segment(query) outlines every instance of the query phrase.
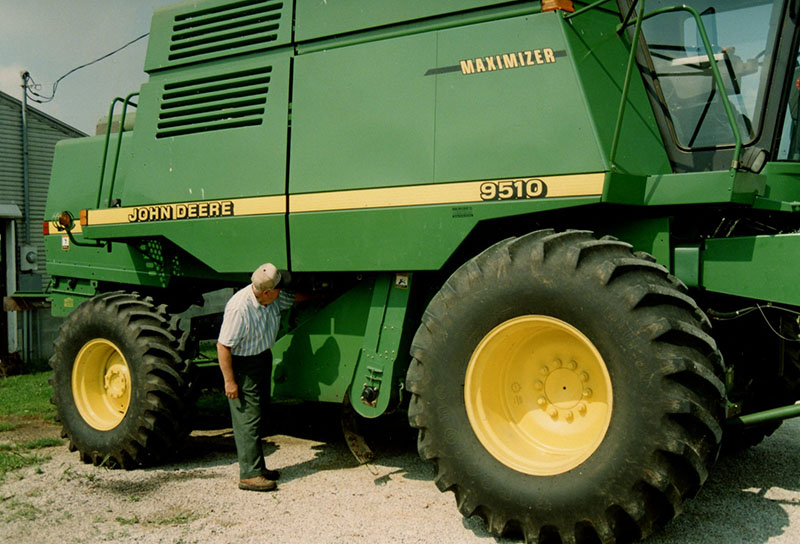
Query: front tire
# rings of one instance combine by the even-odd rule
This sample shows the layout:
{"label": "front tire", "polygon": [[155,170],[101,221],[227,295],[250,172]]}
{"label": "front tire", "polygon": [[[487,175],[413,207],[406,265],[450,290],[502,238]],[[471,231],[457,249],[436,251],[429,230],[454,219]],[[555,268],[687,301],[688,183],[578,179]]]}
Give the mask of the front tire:
{"label": "front tire", "polygon": [[151,299],[142,297],[135,293],[116,292],[100,295],[84,303],[67,318],[61,328],[52,359],[54,399],[63,428],[63,435],[69,439],[71,451],[77,450],[84,462],[129,468],[157,463],[174,454],[187,434],[190,409],[185,368],[177,350],[178,341],[163,308],[154,306]]}
{"label": "front tire", "polygon": [[461,514],[482,516],[495,536],[520,531],[528,542],[623,542],[644,537],[674,517],[685,499],[698,491],[719,451],[723,402],[721,362],[706,319],[679,282],[649,258],[631,252],[630,245],[611,239],[596,240],[590,233],[541,231],[496,244],[458,269],[429,304],[412,345],[412,360],[406,383],[412,395],[409,411],[410,424],[419,429],[420,456],[436,463],[436,484],[441,491],[453,490]]}

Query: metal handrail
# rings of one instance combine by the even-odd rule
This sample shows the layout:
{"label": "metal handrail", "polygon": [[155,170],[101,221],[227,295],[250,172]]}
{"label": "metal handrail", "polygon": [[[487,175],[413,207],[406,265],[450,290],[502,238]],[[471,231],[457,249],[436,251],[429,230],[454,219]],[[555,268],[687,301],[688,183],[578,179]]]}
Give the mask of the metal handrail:
{"label": "metal handrail", "polygon": [[125,123],[127,113],[128,105],[132,105],[137,108],[137,104],[131,101],[132,98],[140,94],[134,91],[124,98],[117,97],[113,100],[109,109],[106,131],[103,158],[96,202],[96,210],[101,207],[102,192],[105,176],[113,120],[113,116],[116,105],[122,101],[123,105],[113,167],[112,169],[110,185],[108,193],[108,204],[110,205],[118,166]]}

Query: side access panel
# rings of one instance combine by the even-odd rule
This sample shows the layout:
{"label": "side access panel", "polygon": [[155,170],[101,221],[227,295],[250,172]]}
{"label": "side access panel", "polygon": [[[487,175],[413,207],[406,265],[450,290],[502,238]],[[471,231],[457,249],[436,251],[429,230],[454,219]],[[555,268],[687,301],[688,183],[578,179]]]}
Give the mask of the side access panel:
{"label": "side access panel", "polygon": [[[286,266],[285,201],[289,71],[289,51],[249,56],[243,60],[209,63],[194,67],[154,74],[142,88],[132,146],[133,155],[128,171],[117,180],[112,198],[120,198],[122,207],[90,211],[91,236],[132,237],[162,235],[218,272],[241,272],[254,269],[268,255],[276,265]],[[221,242],[225,243],[225,251],[219,251]]]}
{"label": "side access panel", "polygon": [[290,184],[290,227],[293,269],[300,270],[416,270],[438,269],[480,220],[574,205],[583,197],[581,204],[599,200],[607,165],[599,146],[558,13],[541,13],[302,54],[295,59],[293,90]]}

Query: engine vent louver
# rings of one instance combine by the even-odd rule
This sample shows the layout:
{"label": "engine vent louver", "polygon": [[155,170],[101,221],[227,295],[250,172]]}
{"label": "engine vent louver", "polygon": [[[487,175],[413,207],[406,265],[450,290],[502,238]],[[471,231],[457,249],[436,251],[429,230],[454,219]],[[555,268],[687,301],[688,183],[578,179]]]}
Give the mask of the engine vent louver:
{"label": "engine vent louver", "polygon": [[156,134],[156,138],[164,138],[241,127],[262,125],[270,82],[271,67],[254,69],[165,84],[162,93]]}
{"label": "engine vent louver", "polygon": [[192,60],[223,54],[234,54],[253,51],[268,47],[278,39],[278,34],[284,3],[271,0],[247,0],[181,14],[175,16],[168,56],[168,62]]}

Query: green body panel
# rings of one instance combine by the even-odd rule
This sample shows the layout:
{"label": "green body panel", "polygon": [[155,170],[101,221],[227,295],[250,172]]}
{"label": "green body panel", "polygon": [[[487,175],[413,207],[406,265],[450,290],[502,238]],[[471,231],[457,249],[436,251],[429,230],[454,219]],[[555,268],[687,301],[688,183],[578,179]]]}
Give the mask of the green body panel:
{"label": "green body panel", "polygon": [[[410,277],[406,275],[381,274],[364,280],[319,310],[310,310],[299,307],[291,310],[297,314],[289,320],[298,322],[289,333],[279,338],[272,350],[274,355],[273,392],[274,397],[341,403],[350,389],[352,407],[364,417],[376,417],[385,412],[391,401],[395,400],[403,370],[408,361],[400,347],[406,326],[407,311],[410,288]],[[362,402],[361,397],[363,385],[372,385],[377,391],[378,395],[373,404]]]}
{"label": "green body panel", "polygon": [[189,1],[155,10],[153,18],[145,63],[145,71],[150,72],[201,62],[227,58],[233,55],[261,52],[291,43],[292,29],[293,2],[268,2],[254,8],[240,3],[223,0],[213,0],[203,2]]}
{"label": "green body panel", "polygon": [[406,0],[402,2],[384,3],[376,10],[374,0],[353,0],[346,2],[325,2],[317,0],[298,0],[296,8],[296,41],[304,41],[362,30],[415,21],[439,15],[455,13],[472,9],[506,3],[501,0],[438,0],[434,3],[427,0]]}
{"label": "green body panel", "polygon": [[659,174],[646,177],[612,173],[607,176],[603,202],[643,206],[657,206],[726,203],[753,204],[768,191],[767,176],[747,172],[713,171],[709,172],[674,174]]}
{"label": "green body panel", "polygon": [[[99,192],[104,145],[104,136],[87,138],[62,140],[56,144],[53,166],[44,220],[55,220],[61,211],[69,211],[76,220],[80,217],[80,210],[96,206],[97,198]],[[126,134],[123,139],[123,147],[130,146],[131,134]],[[107,190],[103,190],[101,205],[108,206]],[[112,156],[116,148],[116,138],[113,138],[108,155]],[[120,158],[120,165],[125,168],[127,156],[122,154]],[[112,165],[106,164],[106,171],[110,174]],[[48,264],[51,257],[48,253]],[[103,184],[107,188],[109,184]]]}
{"label": "green body panel", "polygon": [[[510,177],[603,171],[607,169],[579,86],[573,58],[568,52],[562,22],[556,12],[528,16],[445,30],[438,33],[438,52],[437,67],[456,66],[463,60],[476,64],[480,58],[488,71],[463,74],[461,70],[436,75],[436,180],[492,179]],[[507,54],[510,65],[525,60],[525,66],[491,71],[486,57]],[[571,153],[563,147],[563,141],[570,141],[572,149],[580,149],[580,153]],[[529,67],[527,52],[520,59],[518,52],[532,51]],[[553,57],[544,57],[545,48],[553,51]]]}
{"label": "green body panel", "polygon": [[250,272],[263,263],[267,254],[276,266],[287,268],[285,233],[285,219],[282,213],[249,217],[188,219],[166,223],[149,223],[86,227],[83,232],[86,238],[111,240],[120,239],[163,237],[176,246],[214,271],[221,274]]}
{"label": "green body panel", "polygon": [[[295,62],[290,191],[294,193],[510,177],[605,171],[608,166],[598,140],[598,131],[604,134],[613,129],[614,119],[606,115],[608,100],[618,100],[626,51],[620,42],[603,50],[600,58],[591,57],[576,67],[565,36],[566,29],[556,13],[547,13],[467,26],[302,55]],[[663,148],[652,124],[632,115],[623,135],[637,144],[640,153],[629,153],[629,169],[653,172],[654,164],[662,172],[668,167]],[[495,64],[497,55],[510,68],[462,73],[460,61],[476,62],[489,56]],[[615,80],[599,85],[595,73],[603,70],[606,62],[618,68]],[[587,96],[593,96],[600,119],[594,119],[585,105]],[[589,90],[582,88],[579,69],[588,72],[583,77],[595,79]],[[647,105],[640,85],[636,98],[637,110]],[[544,49],[553,50],[554,57],[546,57]],[[453,68],[440,74],[431,71]]]}
{"label": "green body panel", "polygon": [[368,316],[372,310],[374,278],[363,281],[320,310],[308,315],[299,315],[297,325],[287,334],[278,339],[272,350],[274,359],[273,369],[273,397],[334,402],[341,403],[351,383],[367,329]]}
{"label": "green body panel", "polygon": [[292,237],[292,263],[295,270],[348,271],[357,265],[360,270],[370,271],[391,270],[438,270],[480,221],[492,219],[581,206],[599,202],[599,197],[538,199],[534,201],[495,202],[479,202],[441,206],[418,207],[403,209],[391,208],[380,210],[350,210],[346,212],[322,212],[291,215],[289,220]]}
{"label": "green body panel", "polygon": [[646,217],[635,220],[614,218],[609,218],[603,225],[603,234],[610,234],[630,244],[638,251],[643,251],[653,256],[657,261],[665,266],[670,267],[671,258],[670,217]]}
{"label": "green body panel", "polygon": [[422,77],[425,71],[435,65],[435,35],[425,34],[300,56],[295,61],[292,116],[292,147],[289,189],[294,193],[426,183],[433,179],[435,79]]}
{"label": "green body panel", "polygon": [[60,317],[68,315],[82,303],[91,298],[97,294],[97,282],[93,280],[68,280],[61,278],[56,278],[51,283],[48,295],[48,298],[51,302],[51,311],[53,316]]}
{"label": "green body panel", "polygon": [[[289,53],[271,53],[234,61],[208,63],[199,66],[156,74],[142,87],[131,152],[133,156],[127,171],[119,176],[114,196],[120,198],[123,206],[284,194],[286,182],[286,147],[289,76]],[[211,113],[203,111],[213,105],[224,109]],[[231,95],[247,90],[248,94],[242,97]],[[254,123],[240,126],[236,123]]]}
{"label": "green body panel", "polygon": [[673,273],[685,283],[689,287],[697,287],[701,285],[700,274],[700,258],[701,248],[698,246],[681,246],[675,248],[673,254]]}
{"label": "green body panel", "polygon": [[[385,274],[376,279],[364,340],[364,345],[361,351],[350,391],[350,403],[359,414],[366,417],[376,417],[384,413],[393,399],[400,379],[404,378],[403,372],[408,364],[408,358],[400,349],[407,312],[411,283],[410,275],[399,275],[394,277]],[[370,386],[377,392],[377,398],[372,402],[367,402],[362,396],[363,388]]]}
{"label": "green body panel", "polygon": [[800,305],[800,284],[798,284],[796,267],[791,264],[791,256],[800,254],[800,234],[783,234],[771,236],[756,236],[705,240],[705,250],[701,254],[701,268],[700,275],[703,287],[711,291],[795,305]]}
{"label": "green body panel", "polygon": [[649,176],[647,180],[643,203],[648,206],[694,204],[704,204],[730,202],[744,204],[752,204],[755,200],[756,196],[764,193],[766,189],[766,177],[746,172],[717,171],[686,174],[674,174]]}
{"label": "green body panel", "polygon": [[[573,104],[585,103],[592,125],[593,135],[605,161],[609,159],[624,79],[624,72],[630,45],[627,41],[620,40],[615,30],[619,20],[616,14],[596,9],[563,26],[569,49],[569,56],[574,59],[576,73],[581,92],[577,100],[561,94],[560,88],[555,94],[561,101],[560,109],[562,114]],[[672,171],[643,86],[637,77],[629,89],[615,162],[616,171],[631,173],[664,174]],[[558,139],[561,144],[567,143],[568,155],[582,155],[585,151],[574,133]],[[548,133],[562,124],[562,119],[546,126]]]}
{"label": "green body panel", "polygon": [[761,174],[768,178],[769,182],[762,196],[756,198],[754,207],[769,210],[792,212],[800,211],[800,177],[800,164],[788,162],[771,162],[765,166]]}

